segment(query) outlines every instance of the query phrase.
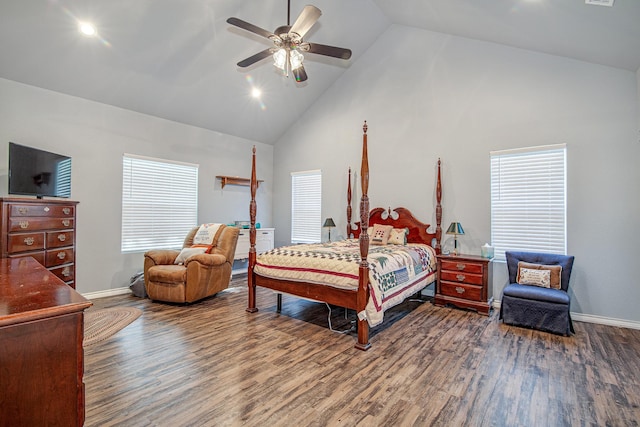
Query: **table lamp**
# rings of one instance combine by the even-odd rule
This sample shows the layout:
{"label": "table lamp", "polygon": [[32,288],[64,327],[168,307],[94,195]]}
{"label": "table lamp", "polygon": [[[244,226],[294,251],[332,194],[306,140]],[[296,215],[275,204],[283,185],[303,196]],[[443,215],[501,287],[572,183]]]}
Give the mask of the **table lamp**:
{"label": "table lamp", "polygon": [[454,236],[454,248],[453,255],[458,255],[457,242],[457,235],[465,235],[464,230],[460,223],[458,222],[452,222],[448,228],[446,232],[446,234],[453,234]]}
{"label": "table lamp", "polygon": [[336,226],[332,218],[330,217],[326,219],[323,226],[329,229],[328,232],[328,241],[331,242],[330,233],[331,228]]}

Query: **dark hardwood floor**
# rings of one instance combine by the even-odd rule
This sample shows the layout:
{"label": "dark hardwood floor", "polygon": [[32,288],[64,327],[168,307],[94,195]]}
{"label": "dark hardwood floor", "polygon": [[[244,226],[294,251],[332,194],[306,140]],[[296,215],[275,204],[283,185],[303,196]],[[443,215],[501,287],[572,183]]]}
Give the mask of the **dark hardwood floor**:
{"label": "dark hardwood floor", "polygon": [[[494,313],[489,317],[453,308],[438,308],[427,302],[407,301],[386,314],[384,325],[372,329],[370,352],[356,350],[354,333],[340,334],[328,329],[326,305],[285,296],[282,314],[275,313],[276,294],[260,288],[258,294],[259,313],[246,313],[246,276],[235,278],[231,288],[201,302],[189,306],[168,305],[126,295],[93,300],[92,309],[122,305],[140,307],[144,315],[107,341],[85,348],[86,426],[401,426],[409,425],[486,426],[637,426],[640,419],[640,330],[574,322],[576,334],[570,338],[503,325]],[[333,308],[331,318],[333,329],[349,330],[354,314]]]}

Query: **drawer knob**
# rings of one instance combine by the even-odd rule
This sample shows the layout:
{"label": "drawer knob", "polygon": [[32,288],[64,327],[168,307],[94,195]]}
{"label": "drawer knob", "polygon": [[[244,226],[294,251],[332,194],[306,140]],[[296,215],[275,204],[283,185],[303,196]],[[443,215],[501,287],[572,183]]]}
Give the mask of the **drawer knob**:
{"label": "drawer knob", "polygon": [[71,211],[71,209],[67,207],[65,207],[64,209],[63,207],[63,212],[65,215],[69,215]]}
{"label": "drawer knob", "polygon": [[456,266],[458,270],[464,270],[466,267],[466,265],[462,263],[458,263]]}
{"label": "drawer knob", "polygon": [[60,252],[57,254],[57,258],[61,260],[65,259],[66,255],[66,253],[64,252]]}
{"label": "drawer knob", "polygon": [[458,294],[463,294],[465,291],[465,289],[461,287],[456,287],[455,289]]}
{"label": "drawer knob", "polygon": [[20,228],[23,229],[27,229],[29,226],[29,221],[20,221],[19,224]]}
{"label": "drawer knob", "polygon": [[459,274],[457,275],[456,276],[457,280],[460,281],[464,281],[466,277],[465,275]]}
{"label": "drawer knob", "polygon": [[35,239],[32,237],[28,237],[24,239],[24,243],[28,246],[30,246],[34,244]]}
{"label": "drawer knob", "polygon": [[66,241],[66,235],[64,234],[60,234],[58,235],[58,239],[61,243],[62,242]]}
{"label": "drawer knob", "polygon": [[25,207],[20,207],[18,210],[20,214],[26,214],[28,213],[28,209]]}
{"label": "drawer knob", "polygon": [[61,271],[61,275],[65,277],[69,277],[71,273],[71,271],[69,267],[66,267]]}
{"label": "drawer knob", "polygon": [[51,209],[47,206],[44,207],[44,212],[49,212],[50,210]]}
{"label": "drawer knob", "polygon": [[70,225],[70,221],[68,220],[62,220],[62,222],[63,226],[68,227]]}

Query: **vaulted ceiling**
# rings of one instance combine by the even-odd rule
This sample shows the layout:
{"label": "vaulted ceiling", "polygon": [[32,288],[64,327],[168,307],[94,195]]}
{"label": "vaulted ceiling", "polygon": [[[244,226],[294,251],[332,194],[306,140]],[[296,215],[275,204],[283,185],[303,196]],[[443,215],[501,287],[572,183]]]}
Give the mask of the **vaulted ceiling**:
{"label": "vaulted ceiling", "polygon": [[[308,41],[352,49],[353,57],[347,61],[309,54],[304,58],[309,80],[301,85],[279,74],[269,59],[244,69],[236,67],[237,62],[271,46],[268,40],[226,24],[226,19],[233,16],[271,31],[287,22],[287,0],[0,0],[0,77],[11,80],[127,109],[256,141],[272,144],[363,54],[390,25],[404,25],[556,55],[636,72],[640,67],[640,0],[615,0],[613,7],[587,5],[582,0],[291,0],[291,21],[310,2],[324,13],[304,38]],[[98,38],[86,38],[78,32],[77,21],[92,21],[98,29]],[[262,90],[261,99],[252,98],[251,91],[255,86]]]}

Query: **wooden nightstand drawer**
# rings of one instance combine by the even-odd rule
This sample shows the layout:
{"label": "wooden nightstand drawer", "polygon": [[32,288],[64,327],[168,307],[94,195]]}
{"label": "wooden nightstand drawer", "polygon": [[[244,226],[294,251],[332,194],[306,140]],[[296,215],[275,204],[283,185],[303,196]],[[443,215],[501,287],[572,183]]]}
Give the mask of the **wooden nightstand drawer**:
{"label": "wooden nightstand drawer", "polygon": [[460,261],[446,261],[442,260],[442,270],[458,271],[462,272],[471,273],[482,274],[483,270],[483,264]]}
{"label": "wooden nightstand drawer", "polygon": [[441,280],[446,281],[450,281],[464,283],[479,285],[483,285],[483,278],[482,274],[473,274],[465,272],[460,272],[441,270]]}
{"label": "wooden nightstand drawer", "polygon": [[441,293],[444,295],[476,301],[481,301],[482,290],[482,286],[477,286],[461,283],[454,283],[443,281],[441,283]]}

